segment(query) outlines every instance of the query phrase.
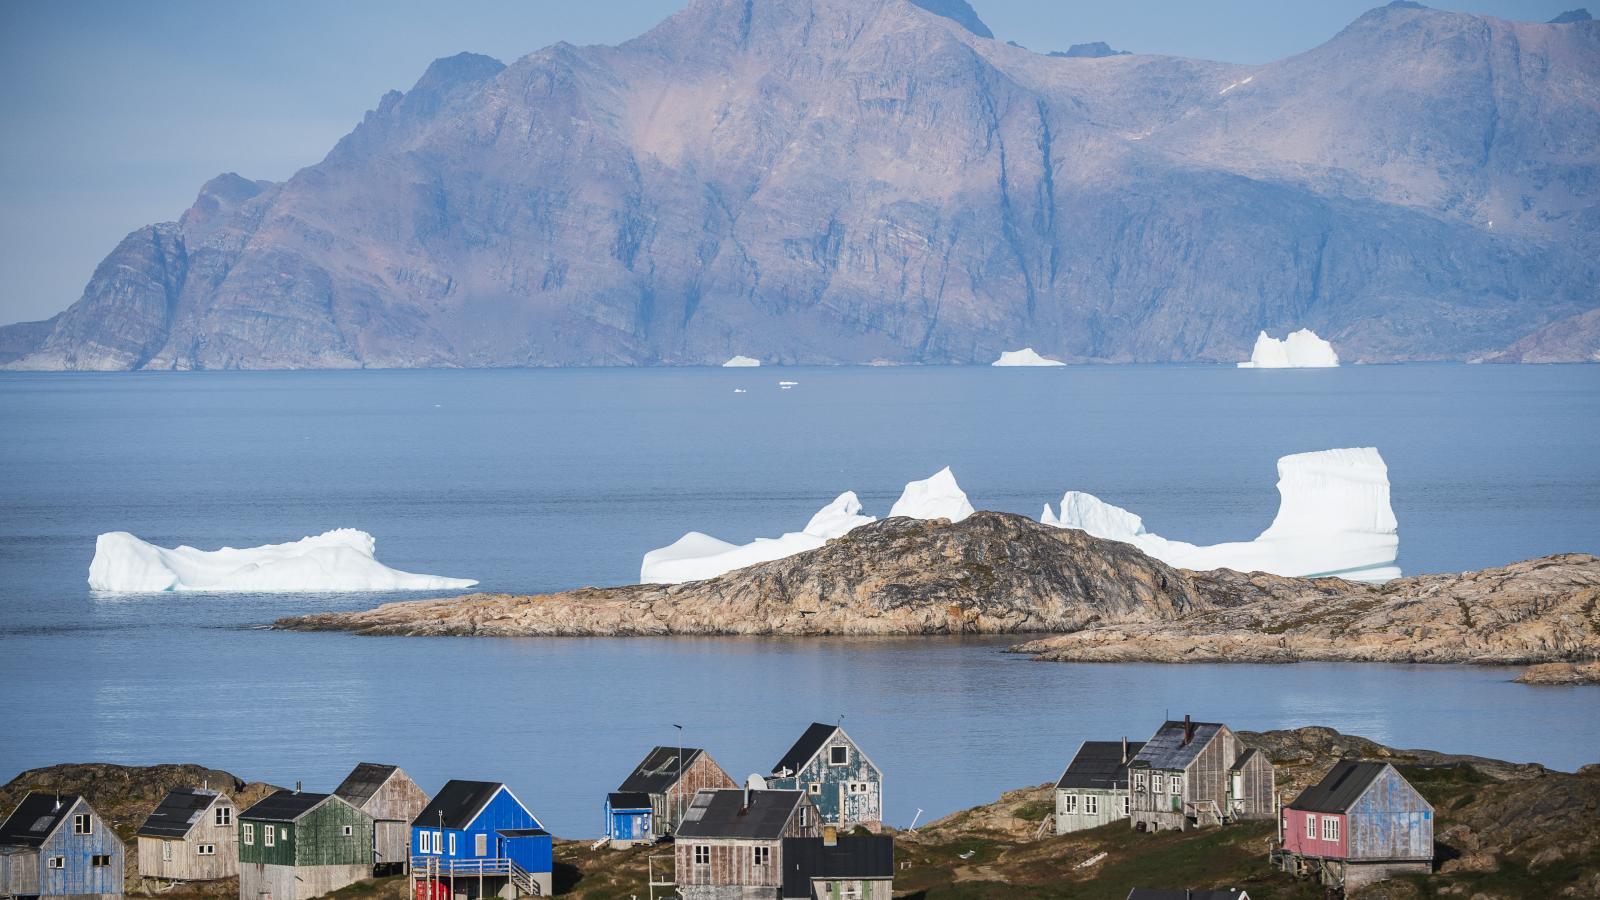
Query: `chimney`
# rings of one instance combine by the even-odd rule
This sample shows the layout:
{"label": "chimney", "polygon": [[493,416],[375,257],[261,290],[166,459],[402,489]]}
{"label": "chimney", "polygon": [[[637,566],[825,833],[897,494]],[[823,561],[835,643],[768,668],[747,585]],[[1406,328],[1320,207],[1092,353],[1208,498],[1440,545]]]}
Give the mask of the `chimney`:
{"label": "chimney", "polygon": [[1183,744],[1186,745],[1192,741],[1194,737],[1194,725],[1189,714],[1186,714],[1184,720],[1184,735]]}
{"label": "chimney", "polygon": [[1125,735],[1122,740],[1121,764],[1126,766],[1129,761],[1128,740]]}
{"label": "chimney", "polygon": [[295,794],[299,794],[302,790],[302,782],[297,780],[295,783],[294,792]]}
{"label": "chimney", "polygon": [[834,825],[824,825],[822,836],[823,846],[828,847],[836,847],[838,838],[838,828]]}
{"label": "chimney", "polygon": [[55,803],[54,801],[53,811],[59,811],[62,806],[62,801],[58,792],[55,797]]}
{"label": "chimney", "polygon": [[744,788],[743,797],[743,801],[740,812],[741,815],[747,812],[750,806],[751,794],[751,785],[747,782]]}

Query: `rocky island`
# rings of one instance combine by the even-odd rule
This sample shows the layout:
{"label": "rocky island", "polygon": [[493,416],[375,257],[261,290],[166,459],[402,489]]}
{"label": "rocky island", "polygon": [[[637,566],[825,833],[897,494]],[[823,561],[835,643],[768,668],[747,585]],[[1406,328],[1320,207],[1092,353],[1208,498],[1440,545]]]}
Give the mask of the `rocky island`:
{"label": "rocky island", "polygon": [[1588,660],[1600,653],[1600,558],[1585,554],[1562,554],[1469,573],[1405,577],[1376,585],[1331,578],[1294,578],[1226,570],[1195,572],[1168,566],[1127,545],[1005,513],[979,512],[959,522],[892,517],[855,529],[820,548],[704,580],[676,584],[590,588],[540,595],[474,594],[458,598],[391,603],[366,611],[326,613],[280,619],[275,627],[296,630],[340,630],[372,635],[520,636],[1050,634],[1016,648],[1049,661],[1290,662],[1299,660],[1519,664]]}

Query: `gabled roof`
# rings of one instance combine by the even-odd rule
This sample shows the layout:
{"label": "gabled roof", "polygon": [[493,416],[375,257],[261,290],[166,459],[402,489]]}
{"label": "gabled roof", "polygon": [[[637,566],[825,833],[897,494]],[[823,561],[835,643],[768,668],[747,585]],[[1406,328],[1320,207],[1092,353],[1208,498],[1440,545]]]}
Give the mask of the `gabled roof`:
{"label": "gabled roof", "polygon": [[648,810],[652,808],[649,795],[642,792],[614,792],[607,795],[608,806],[614,811],[621,810]]}
{"label": "gabled roof", "polygon": [[137,831],[138,836],[173,838],[185,838],[191,829],[200,822],[205,812],[220,795],[216,791],[188,788],[171,789]]}
{"label": "gabled roof", "polygon": [[[653,748],[619,787],[618,791],[654,794],[664,793],[676,783],[680,772],[687,772],[704,752],[701,748],[682,748],[658,746]],[[681,765],[679,761],[680,750],[682,758]]]}
{"label": "gabled roof", "polygon": [[1175,770],[1185,769],[1199,754],[1225,727],[1222,723],[1199,722],[1188,723],[1193,729],[1193,738],[1185,742],[1186,722],[1169,720],[1146,742],[1130,764],[1134,767]]}
{"label": "gabled roof", "polygon": [[696,795],[677,830],[678,838],[694,837],[772,840],[780,838],[787,822],[804,798],[801,791],[749,791],[749,808],[745,807],[745,791],[739,789],[701,790]]}
{"label": "gabled roof", "polygon": [[1257,748],[1250,747],[1245,749],[1238,757],[1230,768],[1230,771],[1241,771],[1254,757],[1262,755]]}
{"label": "gabled roof", "polygon": [[833,735],[840,730],[839,726],[820,723],[812,723],[790,749],[773,767],[771,771],[775,774],[787,770],[791,774],[796,773],[811,761]]}
{"label": "gabled roof", "polygon": [[504,783],[452,779],[436,794],[413,822],[414,827],[442,827],[446,828],[458,830],[467,828],[482,810],[504,786]]}
{"label": "gabled roof", "polygon": [[828,878],[850,880],[891,879],[894,872],[893,854],[894,838],[886,835],[841,835],[833,846],[828,846],[821,837],[784,838],[782,844],[782,898],[810,898],[814,896],[811,884],[813,878]]}
{"label": "gabled roof", "polygon": [[1143,742],[1127,742],[1127,762],[1124,758],[1123,741],[1084,741],[1057,783],[1057,789],[1070,788],[1112,790],[1128,787],[1127,764],[1144,746]]}
{"label": "gabled roof", "polygon": [[293,822],[334,795],[324,793],[298,792],[293,790],[281,789],[258,802],[240,814],[240,819],[250,819],[285,822]]}
{"label": "gabled roof", "polygon": [[389,778],[399,770],[399,766],[363,762],[358,764],[333,793],[359,809],[371,799]]}
{"label": "gabled roof", "polygon": [[1244,890],[1229,889],[1207,890],[1167,890],[1143,888],[1134,888],[1128,895],[1127,900],[1249,900],[1248,894]]}
{"label": "gabled roof", "polygon": [[9,845],[31,847],[40,847],[59,826],[80,798],[78,794],[57,794],[49,792],[32,791],[26,795],[15,809],[0,826],[0,846]]}
{"label": "gabled roof", "polygon": [[1335,765],[1321,781],[1307,788],[1288,806],[1293,809],[1314,812],[1345,813],[1387,767],[1389,763],[1365,761],[1344,760]]}

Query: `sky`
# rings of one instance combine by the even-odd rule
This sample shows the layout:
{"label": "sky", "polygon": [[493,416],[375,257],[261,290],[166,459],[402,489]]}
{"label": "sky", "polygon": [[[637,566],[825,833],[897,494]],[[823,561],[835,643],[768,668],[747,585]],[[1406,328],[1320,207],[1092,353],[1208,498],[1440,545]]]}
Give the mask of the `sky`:
{"label": "sky", "polygon": [[[688,0],[339,0],[241,0],[221,4],[196,0],[10,0],[0,6],[0,205],[0,323],[48,318],[77,299],[96,265],[124,235],[146,224],[177,219],[207,179],[226,171],[277,181],[318,160],[389,90],[409,88],[431,60],[467,49],[509,61],[557,41],[584,44],[621,42],[646,30]],[[1120,49],[1250,63],[1266,62],[1313,48],[1373,5],[1377,0],[1097,0],[972,0],[999,40],[1014,40],[1040,52],[1101,39]],[[1545,21],[1582,0],[1450,0],[1429,5],[1516,20]]]}

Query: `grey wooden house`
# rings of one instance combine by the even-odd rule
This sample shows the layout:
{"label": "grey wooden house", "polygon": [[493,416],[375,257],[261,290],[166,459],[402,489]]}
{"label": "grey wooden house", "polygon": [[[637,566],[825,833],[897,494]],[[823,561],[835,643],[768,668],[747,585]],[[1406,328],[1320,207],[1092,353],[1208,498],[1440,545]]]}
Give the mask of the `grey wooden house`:
{"label": "grey wooden house", "polygon": [[1320,782],[1309,787],[1282,809],[1281,820],[1282,848],[1272,854],[1277,865],[1292,874],[1315,877],[1328,887],[1350,891],[1401,874],[1429,874],[1434,856],[1434,807],[1387,761],[1340,761]]}
{"label": "grey wooden house", "polygon": [[74,900],[120,900],[124,891],[124,843],[82,796],[35,791],[28,793],[0,826],[0,897],[70,898]]}
{"label": "grey wooden house", "polygon": [[372,818],[336,795],[280,790],[239,813],[239,900],[304,900],[324,895],[372,876]]}
{"label": "grey wooden house", "polygon": [[1125,739],[1119,741],[1084,741],[1058,781],[1055,788],[1054,831],[1059,835],[1101,826],[1128,818],[1130,805],[1128,767],[1132,759],[1144,746],[1143,742],[1130,742]]}
{"label": "grey wooden house", "polygon": [[333,793],[373,818],[373,873],[377,875],[400,874],[405,871],[410,857],[411,823],[428,804],[427,794],[398,766],[363,762],[358,764]]}
{"label": "grey wooden house", "polygon": [[1274,773],[1270,762],[1259,752],[1245,746],[1227,726],[1220,723],[1194,722],[1187,715],[1183,721],[1166,721],[1129,762],[1130,802],[1129,816],[1133,827],[1144,832],[1213,824],[1226,824],[1243,819],[1259,819],[1274,816]]}
{"label": "grey wooden house", "polygon": [[615,793],[646,795],[652,809],[651,828],[657,838],[673,834],[692,800],[703,790],[735,789],[739,786],[707,752],[700,748],[656,746],[652,749],[621,784]]}
{"label": "grey wooden house", "polygon": [[894,838],[887,835],[839,835],[834,826],[826,826],[821,837],[784,838],[782,849],[782,899],[790,900],[893,900]]}
{"label": "grey wooden house", "polygon": [[840,726],[814,722],[774,766],[767,783],[771,789],[805,791],[822,816],[823,822],[846,830],[860,826],[875,832],[881,828],[883,801],[883,773]]}
{"label": "grey wooden house", "polygon": [[816,809],[804,792],[788,790],[753,790],[747,789],[702,791],[695,796],[679,827],[674,844],[675,881],[680,896],[688,900],[771,900],[780,896],[783,882],[785,839],[821,836]]}
{"label": "grey wooden house", "polygon": [[201,788],[179,788],[169,791],[136,832],[138,871],[142,877],[172,881],[206,881],[227,878],[239,874],[236,827],[237,809],[232,799],[222,793]]}

